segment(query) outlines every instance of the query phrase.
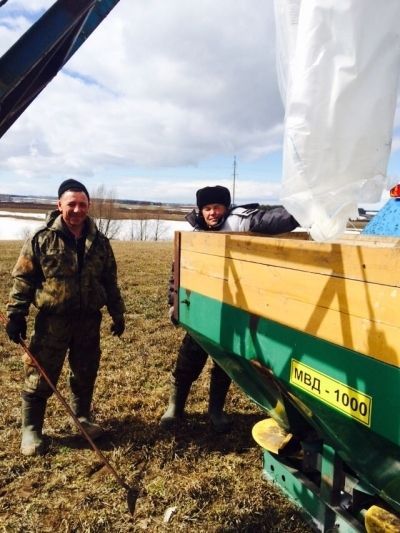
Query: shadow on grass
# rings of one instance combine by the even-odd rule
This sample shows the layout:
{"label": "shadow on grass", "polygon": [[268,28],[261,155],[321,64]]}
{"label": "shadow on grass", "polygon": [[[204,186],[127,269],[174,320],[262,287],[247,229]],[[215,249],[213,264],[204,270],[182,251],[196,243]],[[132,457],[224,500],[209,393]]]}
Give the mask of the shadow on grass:
{"label": "shadow on grass", "polygon": [[[56,450],[57,448],[84,449],[92,449],[92,447],[88,441],[82,436],[78,434],[74,435],[70,435],[62,436],[54,435],[45,437],[50,450]],[[101,451],[106,451],[115,449],[110,439],[111,436],[109,432],[105,432],[104,435],[94,441],[96,445]]]}
{"label": "shadow on grass", "polygon": [[233,414],[228,417],[231,423],[231,431],[227,433],[217,433],[212,427],[206,414],[188,414],[170,430],[165,430],[160,427],[158,420],[146,421],[139,416],[126,416],[121,419],[111,419],[107,420],[108,435],[114,446],[132,445],[136,448],[143,446],[150,447],[161,442],[174,440],[183,447],[195,444],[205,451],[218,451],[228,453],[233,452],[240,453],[257,446],[251,435],[251,430],[255,423],[260,420],[260,415],[248,414]]}

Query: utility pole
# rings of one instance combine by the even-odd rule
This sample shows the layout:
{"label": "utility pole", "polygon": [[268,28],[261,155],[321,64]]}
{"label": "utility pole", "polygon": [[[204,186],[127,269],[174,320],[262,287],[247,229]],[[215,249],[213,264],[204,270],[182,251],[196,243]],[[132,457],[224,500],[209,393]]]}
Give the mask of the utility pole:
{"label": "utility pole", "polygon": [[234,156],[233,167],[233,178],[232,197],[232,205],[236,204],[235,203],[235,195],[236,177],[236,155]]}

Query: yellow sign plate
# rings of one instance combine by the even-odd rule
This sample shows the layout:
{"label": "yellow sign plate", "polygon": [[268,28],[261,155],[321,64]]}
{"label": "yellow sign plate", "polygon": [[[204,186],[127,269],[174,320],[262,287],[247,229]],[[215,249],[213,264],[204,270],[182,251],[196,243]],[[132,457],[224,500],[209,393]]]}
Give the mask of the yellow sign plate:
{"label": "yellow sign plate", "polygon": [[371,423],[372,401],[372,397],[361,392],[314,369],[292,358],[291,365],[290,383],[312,395],[320,400],[356,420],[370,427]]}

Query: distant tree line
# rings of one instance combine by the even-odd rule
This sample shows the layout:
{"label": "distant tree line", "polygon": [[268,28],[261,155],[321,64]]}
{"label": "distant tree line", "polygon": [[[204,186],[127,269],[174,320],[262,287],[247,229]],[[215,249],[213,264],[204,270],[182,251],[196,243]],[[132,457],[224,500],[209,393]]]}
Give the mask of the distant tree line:
{"label": "distant tree line", "polygon": [[[125,235],[121,235],[123,222],[119,216],[120,209],[113,190],[108,190],[104,185],[100,185],[90,193],[91,200],[90,211],[90,215],[94,220],[99,230],[110,239],[122,239],[140,241],[158,241],[162,239],[167,229],[165,221],[160,218],[163,211],[160,203],[160,210],[152,210],[151,219],[148,214],[143,213],[143,218],[135,220],[131,220],[131,224],[129,230]],[[33,234],[33,230],[28,226],[21,229],[21,238],[25,240]],[[148,201],[147,205],[159,205]],[[3,198],[9,195],[2,195]],[[54,210],[54,205],[50,207]]]}
{"label": "distant tree line", "polygon": [[[110,239],[116,239],[121,237],[121,233],[122,221],[117,217],[118,211],[118,204],[115,198],[114,191],[106,189],[104,185],[99,185],[91,194],[91,204],[90,213],[100,231]],[[160,217],[160,212],[154,211],[154,219],[150,220],[146,218],[131,221],[131,226],[128,235],[123,236],[125,239],[139,241],[159,241],[165,233],[166,229],[165,223]],[[148,201],[148,206],[152,203]]]}

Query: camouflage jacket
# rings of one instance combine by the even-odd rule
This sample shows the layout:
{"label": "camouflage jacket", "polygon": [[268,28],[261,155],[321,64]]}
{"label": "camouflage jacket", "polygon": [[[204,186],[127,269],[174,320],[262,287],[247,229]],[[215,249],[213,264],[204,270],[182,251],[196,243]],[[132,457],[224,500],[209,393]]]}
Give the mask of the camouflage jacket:
{"label": "camouflage jacket", "polygon": [[120,317],[124,312],[125,308],[117,282],[117,268],[113,252],[108,238],[99,231],[91,218],[87,218],[87,231],[82,264],[78,266],[78,253],[75,239],[65,227],[58,211],[53,211],[47,219],[46,226],[38,230],[24,245],[12,273],[14,280],[7,309],[8,316],[19,314],[26,316],[31,303],[40,310],[51,313],[63,315],[98,312],[105,304],[112,318]]}

